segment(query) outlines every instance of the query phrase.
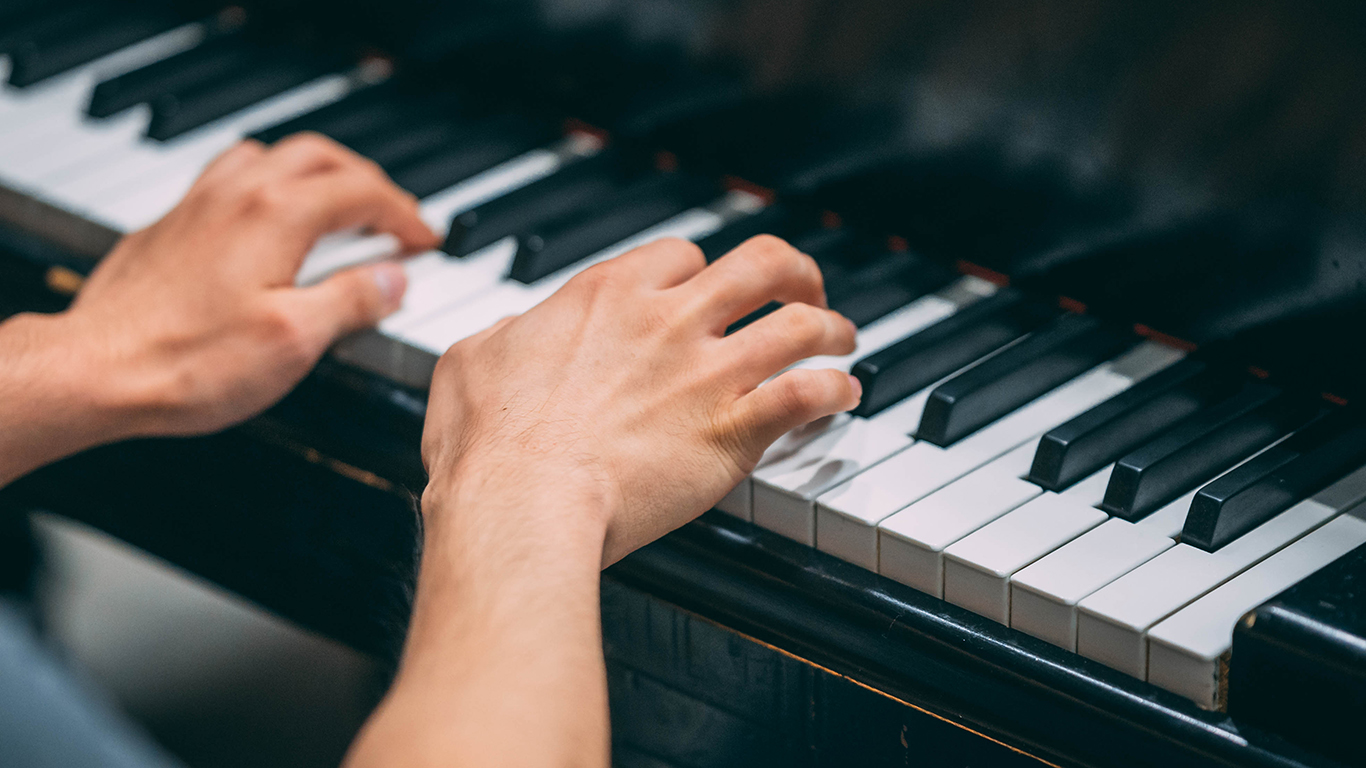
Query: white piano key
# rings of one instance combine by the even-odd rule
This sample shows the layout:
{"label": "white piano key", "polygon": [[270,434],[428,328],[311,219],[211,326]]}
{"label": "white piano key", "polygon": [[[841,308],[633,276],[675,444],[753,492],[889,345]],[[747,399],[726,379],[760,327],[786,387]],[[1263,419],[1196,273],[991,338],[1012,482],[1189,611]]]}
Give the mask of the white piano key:
{"label": "white piano key", "polygon": [[496,166],[424,199],[421,208],[421,214],[425,222],[436,231],[445,234],[448,230],[451,219],[457,214],[550,175],[560,168],[563,162],[563,155],[548,149],[536,149]]}
{"label": "white piano key", "polygon": [[1037,447],[1037,440],[1032,440],[896,513],[875,527],[849,517],[822,512],[818,520],[818,529],[823,546],[842,551],[845,559],[877,570],[880,574],[937,597],[943,597],[943,550],[965,536],[1040,495],[1041,488],[1020,478],[1027,473]]}
{"label": "white piano key", "polygon": [[[510,267],[511,254],[492,270],[474,254],[464,259],[455,259],[435,250],[409,259],[404,265],[410,282],[401,312],[390,318],[388,329],[405,327],[497,283]],[[561,164],[561,155],[540,148],[421,200],[420,214],[426,224],[439,232],[445,232],[453,215],[483,201],[506,193],[553,172]],[[387,234],[360,236],[354,232],[322,237],[306,258],[296,278],[296,284],[305,285],[317,282],[337,271],[393,257],[401,250],[397,239]],[[497,252],[506,252],[508,247],[505,242]]]}
{"label": "white piano key", "polygon": [[0,175],[21,185],[36,190],[39,195],[53,176],[62,174],[69,168],[82,166],[96,160],[107,153],[116,152],[139,141],[150,121],[150,106],[139,105],[100,121],[83,121],[79,133],[68,139],[45,138],[40,146],[30,147],[26,155],[10,160],[0,161]]}
{"label": "white piano key", "polygon": [[461,259],[454,258],[442,252],[434,251],[416,256],[403,262],[408,284],[401,309],[380,322],[379,331],[387,336],[398,337],[403,331],[461,303],[470,300],[497,285],[507,273],[516,251],[516,241],[510,237],[494,243]]}
{"label": "white piano key", "polygon": [[1004,624],[1010,623],[1010,575],[1105,521],[1108,517],[1104,512],[1061,494],[1046,492],[944,549],[944,600]]}
{"label": "white piano key", "polygon": [[913,440],[906,434],[915,426],[839,414],[833,422],[816,438],[791,455],[756,471],[753,476],[753,522],[809,546],[815,546],[815,523],[814,500],[821,492],[911,444]]}
{"label": "white piano key", "polygon": [[3,88],[0,92],[0,177],[41,193],[46,175],[57,169],[98,157],[101,152],[117,151],[120,147],[132,144],[149,119],[149,110],[144,107],[101,121],[85,119],[84,112],[90,94],[97,82],[165,58],[193,47],[204,38],[205,28],[194,22],[133,45],[46,81],[24,89]]}
{"label": "white piano key", "polygon": [[1076,604],[1089,594],[1173,546],[1176,542],[1161,533],[1115,518],[1107,521],[1018,572],[1011,579],[1010,626],[1069,650],[1076,650]]}
{"label": "white piano key", "polygon": [[[911,434],[917,427],[929,394],[927,389],[869,418],[840,415],[837,419],[822,421],[822,429],[801,428],[780,448],[767,450],[752,478],[752,520],[757,524],[811,546],[816,544],[815,499],[824,491],[912,444]],[[937,294],[925,296],[859,331],[856,344],[862,351],[858,355],[814,357],[793,367],[804,367],[809,360],[823,361],[819,367],[833,366],[846,371],[861,355],[870,354],[913,334],[954,313],[961,306],[979,300],[986,290],[978,286],[979,278],[965,278]]]}
{"label": "white piano key", "polygon": [[[84,110],[90,92],[98,82],[153,63],[193,47],[203,40],[206,33],[204,25],[196,22],[181,26],[119,50],[44,81],[25,88],[16,88],[6,85],[0,88],[0,119],[6,125],[15,125],[14,116],[36,107],[46,108],[60,103],[65,111],[74,118]],[[4,78],[8,78],[9,58],[4,56]]]}
{"label": "white piano key", "polygon": [[1366,468],[1359,469],[1316,495],[1297,504],[1213,553],[1179,543],[1079,601],[1077,615],[1077,653],[1142,679],[1146,677],[1148,657],[1148,630],[1160,621],[1339,513],[1366,498]]}
{"label": "white piano key", "polygon": [[1181,357],[1181,352],[1148,341],[1118,358],[1101,365],[1042,396],[945,449],[922,441],[819,496],[817,508],[827,514],[838,514],[873,526],[900,510],[1023,443],[1068,420]]}
{"label": "white piano key", "polygon": [[[1173,546],[1194,496],[1205,483],[1200,483],[1177,499],[1135,523],[1115,518],[1088,532],[1012,576],[1011,609],[1011,626],[1070,650],[1076,651],[1077,604],[1092,593]],[[1090,497],[1097,505],[1104,489],[1092,488]],[[1259,451],[1235,465],[1239,466],[1258,455]],[[1073,492],[1084,483],[1067,490]]]}
{"label": "white piano key", "polygon": [[742,480],[720,500],[714,505],[716,509],[741,519],[748,521],[752,519],[750,494],[751,490],[750,478],[746,477]]}
{"label": "white piano key", "polygon": [[[151,223],[177,202],[205,166],[218,155],[253,131],[326,105],[344,96],[355,84],[345,75],[335,74],[321,77],[166,142],[144,140],[104,162],[58,182],[48,192],[60,202],[89,211],[127,231]],[[142,190],[130,196],[129,190]]]}
{"label": "white piano key", "polygon": [[721,215],[711,209],[699,208],[685,212],[530,285],[506,279],[472,300],[395,334],[396,338],[439,355],[456,342],[488,327],[503,317],[524,312],[551,295],[577,273],[591,266],[653,241],[671,237],[695,240],[716,230],[725,221]]}
{"label": "white piano key", "polygon": [[941,292],[915,301],[865,326],[857,333],[855,350],[847,355],[810,357],[795,364],[791,368],[814,369],[835,368],[848,370],[860,359],[900,340],[908,335],[950,315],[959,308],[973,301],[993,295],[998,289],[994,284],[973,276],[964,276]]}
{"label": "white piano key", "polygon": [[1153,627],[1150,633],[1148,681],[1192,700],[1204,709],[1220,708],[1221,672],[1231,648],[1234,626],[1241,616],[1366,542],[1366,522],[1349,512],[1334,519],[1234,578]]}

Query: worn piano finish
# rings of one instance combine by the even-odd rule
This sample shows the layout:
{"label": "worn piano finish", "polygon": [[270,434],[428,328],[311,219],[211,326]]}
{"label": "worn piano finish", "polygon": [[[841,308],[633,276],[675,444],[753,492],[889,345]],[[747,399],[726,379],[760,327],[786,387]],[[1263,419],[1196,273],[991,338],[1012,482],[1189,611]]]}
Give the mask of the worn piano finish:
{"label": "worn piano finish", "polygon": [[[557,118],[608,125],[616,113],[591,70],[538,79],[538,68],[586,39],[647,63],[646,72],[716,71],[777,106],[745,142],[704,123],[650,136],[684,165],[776,190],[781,200],[811,214],[825,211],[875,237],[894,236],[934,260],[1163,339],[1198,342],[1210,358],[1299,392],[1356,400],[1366,375],[1349,342],[1365,331],[1366,197],[1361,149],[1366,123],[1361,104],[1363,11],[1347,4],[1270,2],[1248,5],[1104,2],[1081,10],[1043,2],[894,3],[859,0],[840,3],[497,3],[484,7],[439,2],[247,4],[263,30],[356,57],[383,50],[403,70],[442,73],[441,52],[467,35],[501,35],[511,45],[493,65],[459,59],[446,75]],[[615,566],[604,578],[604,617],[618,763],[624,766],[783,765],[1330,765],[1361,760],[1360,752],[1332,750],[1301,729],[1283,739],[1273,707],[1239,709],[1237,662],[1229,714],[1202,710],[1186,700],[745,522],[714,512]],[[293,620],[392,661],[401,643],[418,551],[413,498],[424,482],[417,451],[431,352],[373,334],[348,341],[281,405],[246,426],[206,439],[137,442],[98,449],[35,474],[0,496],[13,507],[42,507],[85,520],[242,594]],[[58,308],[62,300],[44,284],[50,263],[85,271],[118,232],[11,189],[0,189],[6,311]]]}

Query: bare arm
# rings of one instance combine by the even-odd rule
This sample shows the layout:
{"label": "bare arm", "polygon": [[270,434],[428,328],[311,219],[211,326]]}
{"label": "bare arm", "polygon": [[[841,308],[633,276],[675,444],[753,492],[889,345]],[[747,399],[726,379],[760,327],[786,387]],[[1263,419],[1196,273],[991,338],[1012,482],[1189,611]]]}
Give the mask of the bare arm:
{"label": "bare arm", "polygon": [[[412,629],[397,682],[352,749],[349,766],[606,766],[609,759],[606,683],[600,636],[599,569],[705,511],[752,469],[765,447],[790,428],[855,405],[858,384],[841,371],[790,371],[760,387],[771,376],[804,356],[851,352],[855,330],[849,321],[826,309],[819,272],[812,260],[774,238],[755,238],[708,268],[695,245],[664,240],[584,272],[544,304],[452,348],[438,365],[430,398],[423,454],[432,478],[422,501],[427,534]],[[775,298],[788,305],[728,338],[722,334],[729,324]]]}
{"label": "bare arm", "polygon": [[273,404],[305,375],[337,336],[370,325],[396,308],[404,289],[402,271],[393,265],[350,270],[310,288],[296,289],[292,281],[304,256],[320,234],[361,225],[394,233],[410,249],[430,247],[436,239],[418,217],[416,201],[391,184],[375,166],[321,137],[300,135],[268,149],[254,142],[241,144],[212,163],[178,207],[154,226],[124,238],[93,273],[70,309],[57,315],[20,314],[0,325],[0,486],[52,461],[89,447],[131,437],[209,432],[242,420]]}

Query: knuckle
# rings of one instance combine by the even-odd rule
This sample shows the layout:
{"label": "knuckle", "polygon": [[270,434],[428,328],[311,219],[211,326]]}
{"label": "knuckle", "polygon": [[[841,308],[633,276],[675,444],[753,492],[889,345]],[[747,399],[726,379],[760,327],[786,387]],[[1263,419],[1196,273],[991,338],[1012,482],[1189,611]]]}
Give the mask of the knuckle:
{"label": "knuckle", "polygon": [[305,335],[302,325],[294,315],[281,306],[272,306],[263,310],[258,317],[258,332],[261,337],[270,347],[281,351],[287,359],[300,359],[307,356]]}
{"label": "knuckle", "polygon": [[592,266],[582,271],[571,279],[571,283],[575,284],[576,288],[582,291],[590,293],[596,293],[608,290],[620,280],[615,262],[604,262]]}
{"label": "knuckle", "polygon": [[701,247],[694,242],[683,238],[671,237],[659,241],[669,254],[679,258],[694,261],[704,261],[705,257]]}
{"label": "knuckle", "polygon": [[739,249],[757,268],[766,273],[776,273],[784,270],[798,253],[792,246],[782,239],[772,235],[762,234],[753,237],[743,243]]}
{"label": "knuckle", "polygon": [[789,340],[804,346],[817,342],[825,336],[826,322],[821,310],[806,304],[789,304],[784,321],[784,329]]}

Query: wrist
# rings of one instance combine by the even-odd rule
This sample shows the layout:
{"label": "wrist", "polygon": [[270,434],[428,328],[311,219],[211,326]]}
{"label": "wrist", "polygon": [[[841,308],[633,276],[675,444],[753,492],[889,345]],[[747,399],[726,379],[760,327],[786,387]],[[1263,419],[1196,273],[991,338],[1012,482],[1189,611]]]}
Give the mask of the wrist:
{"label": "wrist", "polygon": [[435,471],[423,493],[422,506],[428,546],[451,547],[454,541],[481,542],[515,558],[541,550],[555,550],[560,563],[566,555],[591,559],[595,572],[600,563],[608,527],[618,503],[614,487],[589,468],[570,462],[537,461],[532,456],[487,454],[461,457],[447,472]]}
{"label": "wrist", "polygon": [[0,326],[0,359],[5,360],[5,369],[0,372],[0,412],[4,413],[5,429],[0,436],[0,486],[40,466],[91,447],[131,437],[135,428],[131,405],[126,401],[118,375],[100,365],[95,356],[84,351],[65,315],[26,314],[15,315]]}

